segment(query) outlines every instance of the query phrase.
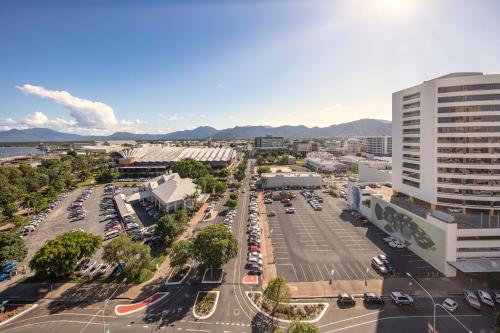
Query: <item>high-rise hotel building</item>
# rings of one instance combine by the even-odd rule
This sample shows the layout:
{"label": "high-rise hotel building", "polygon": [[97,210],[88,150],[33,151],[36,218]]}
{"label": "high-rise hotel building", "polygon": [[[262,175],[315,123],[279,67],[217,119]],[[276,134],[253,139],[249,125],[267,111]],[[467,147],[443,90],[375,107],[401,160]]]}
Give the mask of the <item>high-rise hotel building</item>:
{"label": "high-rise hotel building", "polygon": [[495,211],[500,210],[500,75],[484,75],[480,73],[452,73],[394,93],[392,97],[393,141],[393,189],[430,204],[433,209],[437,207],[456,207],[465,210],[484,210],[496,215]]}

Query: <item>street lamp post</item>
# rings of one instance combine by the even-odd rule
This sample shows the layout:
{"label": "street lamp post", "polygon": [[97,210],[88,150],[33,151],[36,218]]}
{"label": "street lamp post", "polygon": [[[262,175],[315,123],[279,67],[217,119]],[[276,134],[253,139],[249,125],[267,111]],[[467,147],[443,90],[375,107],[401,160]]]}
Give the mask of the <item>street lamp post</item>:
{"label": "street lamp post", "polygon": [[433,304],[433,331],[436,332],[436,304],[434,299],[432,295],[415,279],[411,274],[407,272],[406,275],[414,281],[423,291],[427,293]]}
{"label": "street lamp post", "polygon": [[108,303],[110,300],[118,290],[127,280],[127,278],[124,278],[120,284],[117,287],[107,300],[105,302],[103,309],[103,332],[106,333],[105,315],[106,308]]}

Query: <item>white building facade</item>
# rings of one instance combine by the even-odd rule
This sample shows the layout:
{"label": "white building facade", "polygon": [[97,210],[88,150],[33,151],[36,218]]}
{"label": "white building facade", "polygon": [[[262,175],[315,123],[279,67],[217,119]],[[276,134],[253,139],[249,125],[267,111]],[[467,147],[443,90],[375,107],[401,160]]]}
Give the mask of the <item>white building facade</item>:
{"label": "white building facade", "polygon": [[392,156],[392,136],[371,136],[369,137],[365,137],[366,153],[371,154],[375,156]]}
{"label": "white building facade", "polygon": [[393,189],[431,204],[434,210],[436,206],[455,207],[463,209],[477,209],[487,211],[493,214],[500,209],[500,75],[484,75],[480,73],[455,73],[424,82],[416,86],[396,92],[392,95],[393,157]]}

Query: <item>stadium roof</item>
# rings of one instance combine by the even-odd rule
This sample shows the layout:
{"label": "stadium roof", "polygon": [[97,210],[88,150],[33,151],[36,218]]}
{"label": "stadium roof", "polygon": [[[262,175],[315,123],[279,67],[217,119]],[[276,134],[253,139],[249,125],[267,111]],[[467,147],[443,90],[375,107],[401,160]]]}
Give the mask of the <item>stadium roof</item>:
{"label": "stadium roof", "polygon": [[139,162],[174,162],[186,158],[190,158],[204,162],[226,162],[235,158],[237,152],[232,148],[226,147],[222,148],[200,147],[176,147],[157,145],[153,145],[129,149],[119,152],[123,158],[132,158]]}

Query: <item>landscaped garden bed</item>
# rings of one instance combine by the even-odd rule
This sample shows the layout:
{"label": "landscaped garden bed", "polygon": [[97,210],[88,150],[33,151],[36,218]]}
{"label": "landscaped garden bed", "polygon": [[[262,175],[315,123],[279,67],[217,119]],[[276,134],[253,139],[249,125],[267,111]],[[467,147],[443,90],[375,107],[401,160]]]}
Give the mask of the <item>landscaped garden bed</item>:
{"label": "landscaped garden bed", "polygon": [[255,307],[268,316],[276,318],[283,321],[291,321],[296,320],[314,322],[318,321],[324,313],[328,305],[327,303],[282,303],[278,305],[274,314],[272,314],[272,303],[266,300],[263,296],[261,292],[247,292],[248,296],[253,303]]}
{"label": "landscaped garden bed", "polygon": [[193,315],[198,319],[206,319],[210,317],[214,313],[216,308],[219,295],[219,291],[200,291],[197,295],[195,303],[193,310]]}

